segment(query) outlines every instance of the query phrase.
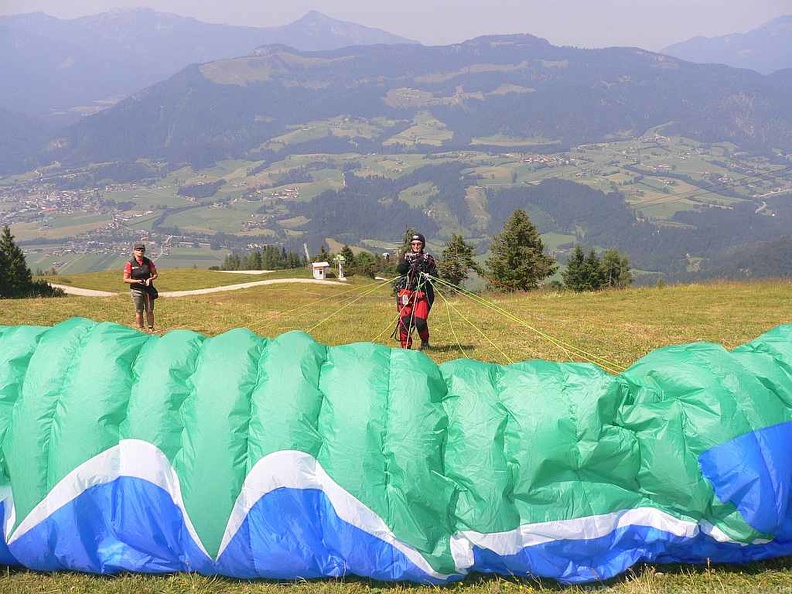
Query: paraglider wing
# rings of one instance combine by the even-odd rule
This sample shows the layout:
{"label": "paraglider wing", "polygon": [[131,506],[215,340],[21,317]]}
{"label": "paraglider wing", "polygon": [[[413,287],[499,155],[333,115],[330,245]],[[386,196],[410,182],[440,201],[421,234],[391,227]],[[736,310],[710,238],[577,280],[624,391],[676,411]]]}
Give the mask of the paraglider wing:
{"label": "paraglider wing", "polygon": [[0,508],[4,526],[0,562],[45,570],[67,569],[101,573],[194,571],[247,578],[306,578],[354,574],[377,579],[443,583],[474,571],[550,577],[567,582],[602,581],[640,561],[741,562],[792,553],[791,465],[788,447],[792,433],[792,326],[780,326],[733,352],[708,342],[674,346],[654,351],[618,376],[590,364],[535,361],[506,366],[463,360],[438,365],[421,353],[364,343],[327,347],[296,331],[268,340],[241,328],[210,338],[183,329],[155,337],[115,324],[73,319],[51,327],[0,327]]}

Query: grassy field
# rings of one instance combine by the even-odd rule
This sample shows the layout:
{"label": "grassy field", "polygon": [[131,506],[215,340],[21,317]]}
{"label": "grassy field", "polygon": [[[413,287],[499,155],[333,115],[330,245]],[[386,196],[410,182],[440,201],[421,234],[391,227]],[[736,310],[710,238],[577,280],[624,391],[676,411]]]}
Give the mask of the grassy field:
{"label": "grassy field", "polygon": [[[40,270],[45,271],[55,266],[61,276],[66,277],[79,274],[100,271],[121,271],[131,256],[126,249],[121,253],[114,251],[76,253],[57,250],[53,253],[52,246],[41,244],[29,245],[25,246],[26,262],[33,272]],[[170,247],[163,253],[156,249],[151,253],[157,267],[170,269],[196,266],[204,269],[221,264],[230,251],[221,249],[213,250],[207,244],[202,247]]]}
{"label": "grassy field", "polygon": [[[441,288],[430,319],[433,348],[428,354],[439,363],[461,357],[504,363],[534,358],[563,361],[596,359],[616,371],[627,367],[649,351],[662,346],[704,340],[735,348],[779,324],[792,322],[791,280],[770,280],[745,283],[724,282],[584,294],[537,292],[505,296],[483,294],[474,299]],[[308,331],[319,341],[330,345],[366,340],[397,346],[389,337],[395,321],[395,308],[388,284],[354,277],[346,284],[308,285],[272,285],[243,290],[183,298],[162,298],[157,301],[157,327],[162,331],[185,327],[212,336],[241,325],[268,337],[293,329]],[[551,581],[477,576],[441,589],[463,594],[500,594],[542,591],[634,593],[765,592],[792,592],[792,556],[772,561],[741,566],[640,565],[613,581],[568,588]],[[10,568],[0,576],[0,593],[53,592],[221,592],[274,594],[288,588],[291,593],[383,594],[425,593],[439,588],[384,584],[354,579],[288,583],[261,581],[250,582],[193,575],[97,577],[70,573],[43,574]],[[107,298],[68,297],[60,299],[5,300],[4,324],[53,324],[76,315],[131,325],[134,313],[128,296],[124,294]],[[163,271],[161,289],[176,290],[248,281],[242,276],[188,269]],[[115,272],[113,276],[73,275],[72,284],[88,288],[118,287]]]}
{"label": "grassy field", "polygon": [[[161,275],[155,284],[160,291],[172,291],[191,290],[216,287],[279,278],[309,278],[311,273],[307,269],[273,271],[262,274],[244,274],[188,268],[182,269],[168,269],[160,267],[159,271]],[[67,274],[40,278],[53,283],[95,290],[126,293],[127,289],[123,282],[123,264],[116,269],[95,273]]]}
{"label": "grassy field", "polygon": [[[613,369],[623,369],[648,352],[661,346],[702,340],[716,342],[732,348],[750,340],[774,326],[792,321],[789,297],[792,284],[789,280],[746,283],[718,283],[579,294],[544,291],[507,296],[484,295],[487,305],[440,287],[431,318],[433,358],[439,362],[461,357],[503,363],[534,358],[603,361]],[[331,345],[367,340],[395,346],[389,337],[397,315],[388,283],[352,277],[348,284],[307,285],[281,284],[182,298],[161,298],[157,305],[157,325],[162,331],[186,327],[210,336],[235,327],[246,327],[262,335],[272,336],[294,329],[310,332],[317,340]],[[4,318],[6,324],[52,324],[76,315],[126,324],[132,323],[132,306],[117,272],[56,277],[59,282],[77,287],[120,292],[115,297],[95,298],[70,296],[62,299],[5,301]],[[162,291],[195,289],[299,275],[307,279],[308,271],[285,271],[247,276],[196,269],[163,270],[156,286]]]}

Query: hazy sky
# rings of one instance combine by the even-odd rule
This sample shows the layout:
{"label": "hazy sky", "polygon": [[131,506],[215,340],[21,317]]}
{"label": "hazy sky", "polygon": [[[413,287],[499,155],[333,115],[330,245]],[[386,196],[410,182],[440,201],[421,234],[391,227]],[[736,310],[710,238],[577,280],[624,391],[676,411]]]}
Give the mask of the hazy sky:
{"label": "hazy sky", "polygon": [[285,0],[79,0],[0,0],[0,15],[40,11],[62,19],[104,12],[111,9],[144,6],[209,22],[266,27],[284,25],[297,19],[310,10],[317,10],[331,17],[381,29],[431,45],[455,43],[481,35],[497,33],[530,33],[547,39],[555,45],[575,45],[583,47],[626,45],[655,50],[697,35],[714,36],[750,30],[777,16],[792,13],[792,0],[443,0]]}

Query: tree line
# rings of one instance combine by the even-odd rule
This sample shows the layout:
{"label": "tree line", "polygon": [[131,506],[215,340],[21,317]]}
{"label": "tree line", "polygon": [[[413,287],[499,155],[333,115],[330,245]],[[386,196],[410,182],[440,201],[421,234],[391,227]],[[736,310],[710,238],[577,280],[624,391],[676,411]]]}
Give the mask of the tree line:
{"label": "tree line", "polygon": [[280,247],[268,245],[262,249],[258,249],[246,254],[234,252],[225,257],[219,269],[232,271],[245,270],[276,270],[300,268],[307,265],[305,257],[292,251],[287,251],[285,247]]}
{"label": "tree line", "polygon": [[[506,221],[500,233],[493,237],[490,247],[490,254],[483,267],[476,258],[475,247],[467,242],[461,234],[452,234],[437,259],[439,278],[461,288],[473,272],[486,279],[489,289],[502,292],[525,291],[536,289],[547,279],[557,272],[559,265],[554,257],[547,254],[539,233],[526,211],[518,208]],[[578,292],[627,287],[633,282],[628,257],[615,249],[607,249],[601,259],[592,248],[586,255],[578,243],[561,275],[562,281],[553,281],[554,286]],[[336,255],[326,251],[324,246],[311,260],[331,263],[340,260],[346,275],[358,274],[371,277],[396,274],[396,260],[362,250],[356,254],[347,243]],[[225,270],[250,270],[298,268],[307,265],[306,257],[274,246],[267,246],[262,250],[256,250],[245,255],[233,253],[226,257],[219,269]],[[409,241],[416,229],[407,226],[400,252],[409,252]]]}
{"label": "tree line", "polygon": [[[504,224],[502,231],[493,238],[490,255],[483,275],[492,289],[508,292],[536,289],[544,280],[555,274],[559,267],[554,257],[546,253],[539,233],[526,211],[517,208]],[[581,246],[577,243],[565,270],[561,274],[563,280],[562,287],[576,292],[593,291],[609,288],[625,288],[633,282],[628,257],[613,249],[608,249],[601,259],[592,248],[586,256]]]}

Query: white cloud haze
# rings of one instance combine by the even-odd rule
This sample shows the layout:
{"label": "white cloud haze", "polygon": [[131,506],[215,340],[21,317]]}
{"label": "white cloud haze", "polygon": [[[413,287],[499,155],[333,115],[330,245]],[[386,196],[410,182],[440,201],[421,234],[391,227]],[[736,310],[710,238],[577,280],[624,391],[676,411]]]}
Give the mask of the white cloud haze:
{"label": "white cloud haze", "polygon": [[104,12],[116,8],[146,7],[210,22],[263,27],[284,25],[297,19],[310,10],[317,10],[331,17],[377,28],[431,45],[455,43],[484,34],[530,33],[547,39],[555,45],[575,45],[583,47],[634,46],[655,50],[697,35],[715,36],[748,31],[778,16],[792,13],[792,0],[453,0],[398,0],[391,2],[376,0],[293,0],[289,2],[257,0],[91,0],[0,0],[0,15],[41,11],[60,18],[71,18]]}

